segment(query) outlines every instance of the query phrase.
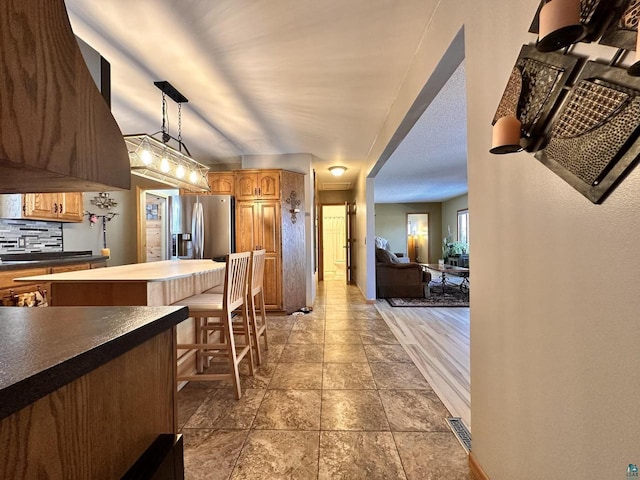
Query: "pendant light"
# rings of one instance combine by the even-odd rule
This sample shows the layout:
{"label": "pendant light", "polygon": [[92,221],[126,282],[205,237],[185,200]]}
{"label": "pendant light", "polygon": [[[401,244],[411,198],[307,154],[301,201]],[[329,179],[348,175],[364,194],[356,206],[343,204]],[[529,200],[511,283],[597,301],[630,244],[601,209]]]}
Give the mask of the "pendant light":
{"label": "pendant light", "polygon": [[[159,181],[174,187],[196,192],[209,192],[209,186],[207,180],[207,175],[209,168],[193,159],[188,149],[182,140],[182,126],[181,117],[182,103],[188,103],[187,99],[167,81],[153,82],[162,92],[162,130],[150,135],[146,134],[126,135],[124,137],[129,153],[131,173],[146,178]],[[176,138],[170,135],[167,125],[166,100],[167,95],[178,104],[178,137]],[[177,149],[168,144],[173,140],[177,145]],[[160,139],[154,137],[161,133]]]}

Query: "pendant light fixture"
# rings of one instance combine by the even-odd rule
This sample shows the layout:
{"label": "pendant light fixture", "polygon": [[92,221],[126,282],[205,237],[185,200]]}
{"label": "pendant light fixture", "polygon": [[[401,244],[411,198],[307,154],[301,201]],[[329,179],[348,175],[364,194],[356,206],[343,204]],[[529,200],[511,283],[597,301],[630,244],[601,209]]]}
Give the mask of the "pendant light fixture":
{"label": "pendant light fixture", "polygon": [[[181,123],[181,109],[182,103],[188,103],[187,99],[167,81],[153,82],[162,92],[162,130],[150,135],[146,134],[125,135],[124,139],[128,149],[132,174],[158,181],[174,187],[196,192],[205,192],[210,190],[207,180],[208,167],[194,160],[182,140]],[[167,125],[166,96],[168,96],[178,104],[178,138],[171,136]],[[177,144],[177,149],[168,144],[172,140]],[[160,139],[154,137],[161,133]]]}

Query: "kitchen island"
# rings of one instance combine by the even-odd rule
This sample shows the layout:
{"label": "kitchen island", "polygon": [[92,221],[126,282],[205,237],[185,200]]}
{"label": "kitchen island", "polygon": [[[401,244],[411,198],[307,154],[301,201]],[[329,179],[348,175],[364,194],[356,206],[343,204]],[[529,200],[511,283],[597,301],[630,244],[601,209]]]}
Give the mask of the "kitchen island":
{"label": "kitchen island", "polygon": [[[224,277],[225,263],[208,260],[169,260],[139,264],[133,264],[89,270],[16,278],[15,281],[51,283],[50,303],[55,306],[167,306],[218,285],[222,284]],[[195,351],[180,350],[177,357],[178,375],[187,375],[196,371],[195,358]],[[177,343],[196,343],[196,330],[194,320],[181,322],[177,329]]]}
{"label": "kitchen island", "polygon": [[187,308],[175,307],[92,307],[22,308],[8,307],[0,309],[0,446],[0,478],[15,479],[46,478],[57,479],[120,478],[160,434],[176,434],[177,428],[174,375],[175,369],[174,327],[188,316]]}

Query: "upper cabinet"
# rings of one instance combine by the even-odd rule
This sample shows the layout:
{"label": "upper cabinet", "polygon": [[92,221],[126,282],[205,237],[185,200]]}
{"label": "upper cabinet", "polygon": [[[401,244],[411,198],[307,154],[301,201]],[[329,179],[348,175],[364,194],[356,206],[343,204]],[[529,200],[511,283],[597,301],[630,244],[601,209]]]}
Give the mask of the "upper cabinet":
{"label": "upper cabinet", "polygon": [[83,194],[79,192],[67,192],[63,193],[38,193],[18,195],[0,195],[0,217],[5,218],[18,218],[63,222],[81,222],[83,219]]}
{"label": "upper cabinet", "polygon": [[241,170],[236,172],[235,194],[237,200],[276,200],[280,198],[280,170]]}
{"label": "upper cabinet", "polygon": [[0,30],[2,37],[0,44],[0,126],[0,175],[8,181],[0,182],[0,193],[35,192],[97,191],[115,188],[130,189],[130,173],[128,153],[120,130],[88,70],[71,28],[63,0],[40,1],[36,0],[7,0],[0,3]]}
{"label": "upper cabinet", "polygon": [[235,176],[233,172],[208,172],[208,181],[210,188],[210,193],[218,195],[235,195]]}

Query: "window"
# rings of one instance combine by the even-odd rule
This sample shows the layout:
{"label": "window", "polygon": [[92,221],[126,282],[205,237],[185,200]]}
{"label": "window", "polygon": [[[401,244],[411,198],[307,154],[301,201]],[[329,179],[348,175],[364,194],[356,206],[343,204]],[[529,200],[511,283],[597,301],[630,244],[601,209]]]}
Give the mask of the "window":
{"label": "window", "polygon": [[457,241],[469,244],[469,212],[467,208],[462,210],[458,210],[457,215],[458,224],[457,235]]}

